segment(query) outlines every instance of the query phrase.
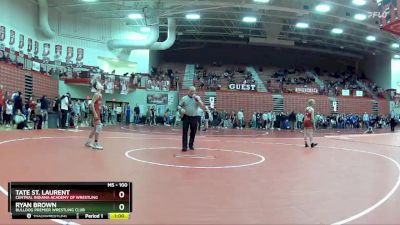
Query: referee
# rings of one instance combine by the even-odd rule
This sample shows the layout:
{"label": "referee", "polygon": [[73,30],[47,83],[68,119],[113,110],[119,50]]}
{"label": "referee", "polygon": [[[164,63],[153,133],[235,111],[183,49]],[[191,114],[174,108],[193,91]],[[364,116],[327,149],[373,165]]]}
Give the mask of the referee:
{"label": "referee", "polygon": [[182,98],[178,106],[178,109],[182,118],[183,127],[182,144],[182,150],[183,152],[187,151],[188,145],[188,131],[190,126],[190,132],[189,149],[194,151],[194,141],[197,129],[198,124],[197,117],[197,112],[199,107],[203,108],[206,111],[210,114],[209,110],[205,107],[199,96],[195,95],[196,91],[196,87],[190,87],[187,95]]}

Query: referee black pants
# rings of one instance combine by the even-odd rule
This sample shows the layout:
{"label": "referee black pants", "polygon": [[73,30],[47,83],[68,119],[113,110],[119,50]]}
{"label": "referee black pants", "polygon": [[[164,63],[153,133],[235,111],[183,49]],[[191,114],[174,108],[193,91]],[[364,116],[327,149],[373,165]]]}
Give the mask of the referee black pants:
{"label": "referee black pants", "polygon": [[191,116],[184,115],[182,119],[183,128],[182,143],[182,149],[187,149],[188,147],[188,132],[190,126],[190,131],[189,148],[193,148],[194,141],[197,129],[197,117],[195,116],[191,117]]}

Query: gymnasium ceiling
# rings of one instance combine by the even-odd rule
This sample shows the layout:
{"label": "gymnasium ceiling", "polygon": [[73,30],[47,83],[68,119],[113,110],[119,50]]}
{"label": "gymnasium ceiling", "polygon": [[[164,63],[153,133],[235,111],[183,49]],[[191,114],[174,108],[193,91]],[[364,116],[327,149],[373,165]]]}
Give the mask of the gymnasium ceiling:
{"label": "gymnasium ceiling", "polygon": [[[143,26],[160,22],[162,34],[166,35],[167,27],[166,17],[174,17],[177,21],[177,41],[174,47],[182,48],[189,47],[200,47],[210,43],[221,43],[283,46],[288,45],[292,48],[305,48],[323,52],[333,52],[358,56],[363,55],[388,54],[397,54],[399,48],[393,48],[392,43],[399,43],[398,38],[390,34],[380,31],[378,17],[372,18],[369,13],[378,11],[376,0],[366,0],[366,5],[358,6],[352,3],[352,0],[271,0],[267,3],[258,3],[253,0],[85,0],[49,0],[49,7],[60,12],[93,19],[104,20],[120,21],[129,26]],[[322,3],[330,5],[330,12],[320,13],[315,10],[315,6]],[[137,19],[133,20],[128,18],[129,13],[143,13],[145,11],[146,19]],[[198,13],[202,17],[198,20],[189,20],[185,18],[187,13]],[[241,20],[245,16],[257,17],[257,23],[246,23]],[[367,15],[367,19],[363,21],[354,20],[354,15],[359,13]],[[309,28],[301,29],[295,26],[297,22],[305,22],[309,24]],[[343,34],[332,34],[332,28],[343,28]],[[376,36],[376,41],[367,41],[366,37],[370,35]]]}

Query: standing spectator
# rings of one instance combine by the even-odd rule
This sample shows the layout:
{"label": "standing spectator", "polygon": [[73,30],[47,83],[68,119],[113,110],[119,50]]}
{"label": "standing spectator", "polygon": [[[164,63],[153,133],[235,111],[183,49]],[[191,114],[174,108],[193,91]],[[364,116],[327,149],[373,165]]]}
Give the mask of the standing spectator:
{"label": "standing spectator", "polygon": [[5,100],[3,92],[3,85],[0,84],[0,124],[4,123],[3,122],[3,111],[5,111]]}
{"label": "standing spectator", "polygon": [[10,128],[11,126],[12,116],[13,108],[13,104],[12,100],[7,100],[6,106],[5,109],[5,118],[4,118],[6,125],[7,128]]}
{"label": "standing spectator", "polygon": [[139,124],[140,122],[140,109],[138,105],[137,103],[134,109],[135,117],[134,122],[135,124]]}
{"label": "standing spectator", "polygon": [[294,131],[295,127],[296,117],[296,113],[293,111],[289,114],[288,119],[290,123],[290,127],[292,132]]}
{"label": "standing spectator", "polygon": [[395,130],[396,122],[395,118],[396,120],[395,116],[396,117],[394,110],[393,109],[390,113],[390,122],[391,132],[394,132]]}
{"label": "standing spectator", "polygon": [[297,129],[303,129],[303,125],[304,115],[305,114],[299,113],[296,114],[297,125]]}
{"label": "standing spectator", "polygon": [[237,114],[238,124],[238,128],[243,129],[244,123],[244,116],[243,109],[240,109],[238,113]]}
{"label": "standing spectator", "polygon": [[152,106],[150,112],[150,125],[154,124],[155,126],[157,125],[156,120],[156,115],[154,106]]}
{"label": "standing spectator", "polygon": [[61,123],[60,127],[63,129],[67,129],[67,119],[69,107],[69,101],[70,103],[69,97],[70,99],[70,94],[68,93],[65,94],[67,95],[63,95],[60,100],[61,118]]}
{"label": "standing spectator", "polygon": [[196,119],[197,117],[197,121],[198,131],[202,130],[201,129],[201,125],[203,113],[203,111],[199,106],[197,109],[197,115]]}
{"label": "standing spectator", "polygon": [[40,130],[42,129],[43,115],[41,109],[41,99],[40,101],[38,98],[37,103],[35,107],[35,110],[33,111],[34,115],[34,129]]}
{"label": "standing spectator", "polygon": [[53,112],[57,113],[57,126],[60,127],[61,114],[60,107],[60,101],[58,97],[59,96],[56,96],[53,102]]}
{"label": "standing spectator", "polygon": [[18,110],[20,110],[22,114],[23,110],[22,95],[22,93],[20,92],[18,92],[14,94],[13,97],[14,106],[13,107],[13,115],[15,116],[17,114]]}
{"label": "standing spectator", "polygon": [[368,128],[369,126],[369,116],[366,111],[363,116],[363,128]]}
{"label": "standing spectator", "polygon": [[209,121],[211,117],[210,111],[208,107],[206,105],[205,108],[206,106],[206,111],[204,113],[204,127],[203,131],[207,131],[209,123]]}
{"label": "standing spectator", "polygon": [[128,103],[126,109],[126,124],[129,125],[130,123],[131,116],[131,112],[130,103]]}
{"label": "standing spectator", "polygon": [[176,127],[179,123],[180,125],[181,119],[181,115],[179,111],[180,110],[177,110],[175,116],[174,127]]}
{"label": "standing spectator", "polygon": [[40,103],[41,101],[41,110],[43,118],[43,125],[46,126],[46,125],[48,114],[49,103],[46,95],[45,95],[41,98]]}

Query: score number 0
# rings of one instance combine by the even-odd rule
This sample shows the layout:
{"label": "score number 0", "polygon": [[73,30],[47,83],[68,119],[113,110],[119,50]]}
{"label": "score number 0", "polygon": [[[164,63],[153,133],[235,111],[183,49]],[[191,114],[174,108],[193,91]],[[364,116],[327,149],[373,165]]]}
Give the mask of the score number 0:
{"label": "score number 0", "polygon": [[[119,197],[119,198],[123,199],[125,196],[125,195],[124,191],[120,191],[118,195]],[[119,210],[123,211],[125,209],[125,205],[124,204],[120,204],[119,206]]]}

